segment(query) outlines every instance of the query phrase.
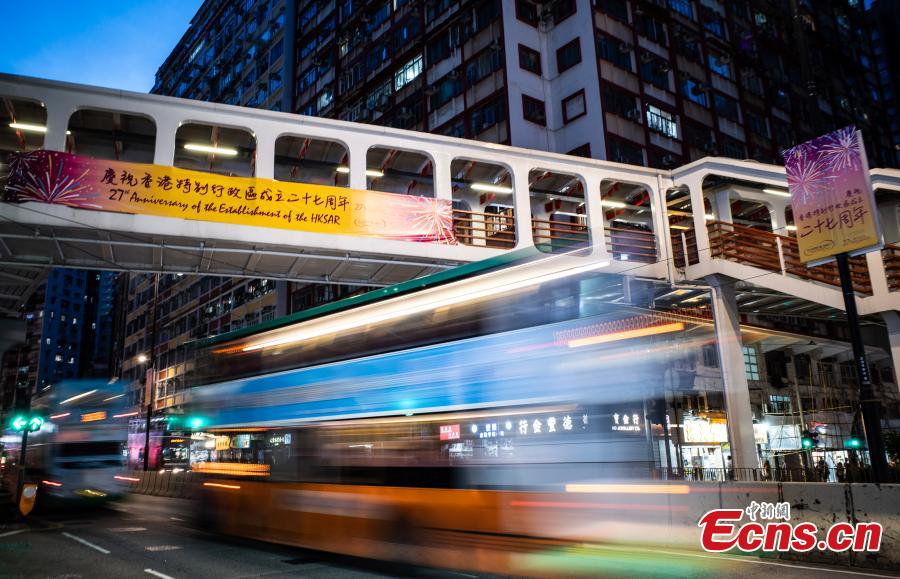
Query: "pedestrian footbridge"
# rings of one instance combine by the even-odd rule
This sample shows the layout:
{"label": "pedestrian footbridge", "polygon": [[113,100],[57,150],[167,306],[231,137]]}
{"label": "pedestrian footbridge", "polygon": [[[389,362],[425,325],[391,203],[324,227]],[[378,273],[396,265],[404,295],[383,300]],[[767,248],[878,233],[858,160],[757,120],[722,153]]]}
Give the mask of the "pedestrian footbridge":
{"label": "pedestrian footbridge", "polygon": [[[322,283],[386,285],[514,249],[534,247],[551,254],[580,248],[587,259],[610,260],[609,270],[637,277],[665,279],[685,289],[684,301],[704,299],[690,289],[717,275],[736,282],[738,302],[776,311],[838,315],[843,306],[834,265],[808,268],[799,261],[783,167],[723,158],[706,158],[671,171],[614,163],[389,128],[0,74],[0,182],[7,176],[9,153],[45,149],[95,159],[178,168],[231,177],[250,177],[360,191],[393,193],[397,202],[410,196],[438,199],[451,205],[455,243],[431,243],[98,210],[42,202],[0,203],[0,299],[5,310],[13,310],[32,289],[41,269],[56,266],[97,269],[261,277]],[[853,276],[861,314],[900,311],[900,235],[898,231],[899,170],[871,170],[887,245],[884,249],[853,260]]]}

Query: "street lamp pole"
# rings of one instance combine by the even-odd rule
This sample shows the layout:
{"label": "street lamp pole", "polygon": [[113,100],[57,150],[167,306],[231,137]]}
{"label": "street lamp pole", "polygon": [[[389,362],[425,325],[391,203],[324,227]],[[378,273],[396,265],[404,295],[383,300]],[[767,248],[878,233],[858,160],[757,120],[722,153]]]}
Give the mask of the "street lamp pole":
{"label": "street lamp pole", "polygon": [[157,321],[157,307],[159,287],[159,279],[160,273],[154,274],[154,290],[151,308],[152,320],[150,341],[151,345],[148,360],[148,365],[147,374],[145,374],[145,380],[149,382],[149,386],[147,394],[145,434],[145,440],[143,462],[143,471],[149,470],[149,463],[152,419],[153,401],[155,391],[156,361],[155,351],[156,347]]}

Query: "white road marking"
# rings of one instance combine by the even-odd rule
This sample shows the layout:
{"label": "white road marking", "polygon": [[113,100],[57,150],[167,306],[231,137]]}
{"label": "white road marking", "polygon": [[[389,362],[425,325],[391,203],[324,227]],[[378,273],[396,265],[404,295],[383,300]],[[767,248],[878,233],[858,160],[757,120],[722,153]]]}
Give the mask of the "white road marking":
{"label": "white road marking", "polygon": [[0,533],[0,537],[5,537],[14,535],[28,531],[29,529],[25,528],[27,529],[20,529],[7,532],[3,533]]}
{"label": "white road marking", "polygon": [[172,520],[182,522],[184,521],[184,519],[177,517],[176,517],[173,516],[169,518]]}
{"label": "white road marking", "polygon": [[146,569],[144,569],[144,572],[160,578],[161,579],[176,579],[172,577],[149,568]]}
{"label": "white road marking", "polygon": [[171,545],[161,545],[157,546],[149,546],[145,548],[148,551],[155,552],[168,551],[179,550],[183,548],[181,546]]}
{"label": "white road marking", "polygon": [[112,532],[120,532],[124,533],[131,532],[137,532],[146,531],[147,529],[143,527],[122,527],[120,528],[110,528],[109,530]]}
{"label": "white road marking", "polygon": [[104,554],[109,554],[110,551],[92,543],[84,539],[71,534],[67,532],[62,532],[61,534],[76,541],[96,550]]}

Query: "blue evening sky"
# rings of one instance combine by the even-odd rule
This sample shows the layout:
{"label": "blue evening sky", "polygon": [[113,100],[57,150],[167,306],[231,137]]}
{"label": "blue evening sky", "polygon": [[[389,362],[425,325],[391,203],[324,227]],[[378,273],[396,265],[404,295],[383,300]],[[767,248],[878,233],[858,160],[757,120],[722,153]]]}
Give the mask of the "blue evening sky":
{"label": "blue evening sky", "polygon": [[5,2],[3,33],[0,37],[0,72],[18,74],[142,92],[148,92],[153,84],[156,71],[187,29],[191,19],[203,0],[27,0]]}

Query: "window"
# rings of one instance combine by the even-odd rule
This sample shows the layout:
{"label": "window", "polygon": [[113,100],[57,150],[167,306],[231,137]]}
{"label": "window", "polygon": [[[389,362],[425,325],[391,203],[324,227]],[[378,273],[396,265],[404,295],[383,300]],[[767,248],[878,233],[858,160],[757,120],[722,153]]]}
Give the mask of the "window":
{"label": "window", "polygon": [[577,11],[575,0],[557,0],[551,4],[554,24],[559,24]]}
{"label": "window", "polygon": [[[791,414],[791,400],[789,396],[785,395],[770,395],[769,397],[768,412],[775,414]],[[758,375],[757,373],[757,378],[751,378],[754,379],[759,379]],[[748,379],[751,379],[748,372]]]}
{"label": "window", "polygon": [[470,120],[469,127],[471,136],[476,136],[485,130],[503,120],[505,115],[504,100],[500,97],[481,106],[473,111]]}
{"label": "window", "polygon": [[652,105],[648,105],[646,112],[647,124],[648,128],[663,135],[674,139],[678,138],[677,124],[675,118],[672,114],[662,110]]}
{"label": "window", "polygon": [[671,10],[682,15],[689,19],[693,20],[693,12],[692,5],[690,0],[668,0],[668,5]]}
{"label": "window", "polygon": [[540,76],[542,73],[541,61],[539,52],[519,43],[518,48],[519,65],[522,69],[533,73]]}
{"label": "window", "polygon": [[732,78],[731,63],[731,58],[727,55],[712,53],[708,53],[708,64],[710,69],[717,74],[723,77],[730,79]]}
{"label": "window", "polygon": [[597,42],[597,48],[599,57],[610,62],[616,66],[633,73],[631,53],[633,49],[631,45],[611,36],[600,35]]}
{"label": "window", "polygon": [[423,69],[423,59],[422,55],[418,55],[395,73],[395,90],[399,90],[411,82],[421,74]]}
{"label": "window", "polygon": [[629,164],[640,165],[644,164],[643,148],[639,145],[620,139],[609,137],[607,147],[610,160],[617,162]]}
{"label": "window", "polygon": [[628,10],[626,0],[597,0],[595,4],[601,11],[614,18],[623,22],[628,22]]}
{"label": "window", "polygon": [[733,99],[720,93],[716,93],[714,97],[715,110],[718,115],[734,122],[740,122],[740,115],[738,102]]}
{"label": "window", "polygon": [[742,347],[746,373],[748,380],[759,380],[760,376],[759,367],[756,349],[752,347],[746,347]]}
{"label": "window", "polygon": [[646,15],[642,15],[637,18],[636,27],[639,33],[651,40],[664,46],[668,43],[665,30],[665,25],[652,17]]}
{"label": "window", "polygon": [[723,136],[720,140],[720,146],[721,154],[727,157],[738,159],[746,159],[747,157],[745,145],[739,141],[728,137]]}
{"label": "window", "polygon": [[566,98],[562,102],[563,122],[566,124],[586,114],[585,91],[582,89]]}
{"label": "window", "polygon": [[699,42],[696,36],[686,28],[675,25],[674,35],[676,39],[677,46],[679,54],[690,60],[698,63],[702,63],[702,55]]}
{"label": "window", "polygon": [[474,85],[491,74],[501,69],[503,64],[503,52],[490,49],[481,52],[466,65],[466,76],[469,86]]}
{"label": "window", "polygon": [[556,51],[557,63],[557,72],[561,73],[581,62],[582,58],[579,39],[576,38]]}
{"label": "window", "polygon": [[541,126],[546,126],[546,113],[545,102],[523,94],[522,98],[523,108],[523,115],[525,119]]}
{"label": "window", "polygon": [[462,84],[459,74],[450,73],[435,83],[432,88],[433,92],[431,99],[431,106],[432,110],[438,109],[462,92]]}
{"label": "window", "polygon": [[634,95],[623,90],[614,87],[607,83],[603,83],[601,93],[604,110],[624,118],[628,118],[640,122],[640,112],[636,106],[636,99]]}
{"label": "window", "polygon": [[745,118],[748,127],[750,131],[756,134],[767,138],[770,136],[768,126],[766,119],[763,115],[755,113],[751,111],[746,111]]}
{"label": "window", "polygon": [[568,155],[587,158],[592,158],[590,143],[586,143],[582,145],[573,149],[566,154]]}
{"label": "window", "polygon": [[669,74],[670,66],[665,62],[652,55],[648,51],[642,54],[641,62],[641,77],[646,81],[659,89],[669,90]]}
{"label": "window", "polygon": [[706,367],[715,368],[719,367],[717,350],[715,345],[707,345],[702,347],[703,365]]}
{"label": "window", "polygon": [[516,0],[516,15],[518,19],[534,27],[537,27],[539,22],[538,7],[532,2],[528,0]]}
{"label": "window", "polygon": [[709,101],[706,89],[701,82],[691,77],[683,78],[681,86],[683,95],[689,100],[701,106],[705,107],[709,107]]}

